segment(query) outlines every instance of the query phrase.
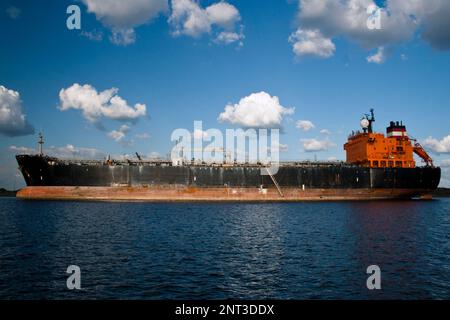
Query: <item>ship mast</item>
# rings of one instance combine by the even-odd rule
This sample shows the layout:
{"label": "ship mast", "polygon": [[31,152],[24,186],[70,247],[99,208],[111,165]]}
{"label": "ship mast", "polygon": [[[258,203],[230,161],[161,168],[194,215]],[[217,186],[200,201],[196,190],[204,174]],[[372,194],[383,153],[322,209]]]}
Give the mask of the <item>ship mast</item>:
{"label": "ship mast", "polygon": [[373,132],[373,128],[372,123],[375,122],[374,109],[372,109],[374,108],[370,109],[371,118],[369,120],[370,125],[369,126],[369,133],[372,133]]}
{"label": "ship mast", "polygon": [[43,149],[44,139],[42,134],[40,131],[39,136],[39,141],[38,139],[39,148],[39,155],[42,156],[43,156]]}

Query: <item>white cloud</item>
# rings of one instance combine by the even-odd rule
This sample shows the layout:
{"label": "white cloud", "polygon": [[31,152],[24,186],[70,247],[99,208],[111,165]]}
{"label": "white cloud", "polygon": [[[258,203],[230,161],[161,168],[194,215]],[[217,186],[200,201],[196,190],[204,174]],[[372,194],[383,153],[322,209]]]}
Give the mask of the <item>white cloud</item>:
{"label": "white cloud", "polygon": [[114,130],[108,133],[108,137],[109,137],[117,142],[120,142],[125,138],[126,134],[130,129],[130,128],[128,125],[124,124],[118,130]]}
{"label": "white cloud", "polygon": [[439,187],[443,187],[450,188],[450,168],[446,167],[443,167],[441,171],[441,178],[440,182]]}
{"label": "white cloud", "polygon": [[188,35],[193,37],[197,37],[204,33],[209,33],[211,30],[211,22],[206,11],[207,10],[202,9],[197,2],[190,0],[172,0],[172,13],[169,18],[169,22],[174,29],[173,34],[176,36],[184,34],[184,35]]}
{"label": "white cloud", "polygon": [[384,47],[379,47],[376,53],[366,58],[369,63],[382,64],[385,62],[386,58],[385,51]]}
{"label": "white cloud", "polygon": [[320,31],[316,29],[315,30],[299,29],[289,37],[289,42],[293,44],[293,49],[294,53],[298,56],[312,55],[324,58],[327,58],[333,55],[335,50],[335,46],[331,39],[324,37]]}
{"label": "white cloud", "polygon": [[36,149],[34,149],[26,147],[20,146],[22,147],[18,147],[14,145],[13,145],[9,147],[9,150],[17,154],[32,154],[36,153]]}
{"label": "white cloud", "polygon": [[230,44],[234,42],[238,42],[241,47],[243,44],[242,40],[246,37],[244,35],[242,32],[238,33],[234,32],[222,31],[217,36],[215,40],[216,43],[226,44],[224,45]]}
{"label": "white cloud", "polygon": [[271,96],[267,93],[262,91],[258,93],[253,93],[248,96],[243,98],[236,105],[228,104],[218,118],[219,122],[227,122],[244,127],[263,128],[280,128],[284,116],[293,114],[295,109],[293,108],[286,108],[281,105],[277,96]]}
{"label": "white cloud", "polygon": [[154,151],[152,152],[149,154],[148,153],[148,158],[153,159],[159,159],[161,158],[161,154],[157,152]]}
{"label": "white cloud", "polygon": [[424,143],[422,143],[424,147],[428,148],[435,153],[442,154],[446,154],[450,153],[450,135],[449,135],[440,140],[430,137],[429,137],[422,142]]}
{"label": "white cloud", "polygon": [[20,136],[32,134],[34,133],[34,129],[32,125],[28,122],[24,113],[22,109],[22,103],[19,92],[12,90],[8,89],[0,84],[0,134],[11,137],[16,136]]}
{"label": "white cloud", "polygon": [[48,150],[44,150],[46,154],[60,158],[64,158],[93,159],[101,159],[106,157],[106,154],[99,150],[94,148],[84,148],[82,147],[78,148],[70,144],[65,145],[67,146],[61,147],[57,147],[51,146]]}
{"label": "white cloud", "polygon": [[[436,0],[416,0],[412,1],[396,0],[387,0],[379,10],[381,29],[368,29],[367,24],[368,14],[366,9],[370,6],[376,6],[374,0],[344,0],[340,1],[330,0],[299,0],[299,11],[297,17],[298,29],[294,34],[301,30],[319,30],[323,37],[330,40],[338,37],[345,38],[357,43],[367,50],[394,45],[410,40],[416,32],[436,49],[445,50],[450,48],[450,1]],[[308,49],[314,46],[307,46],[308,50],[296,47],[298,42],[294,42],[294,53],[301,55],[305,52],[321,52],[321,57],[329,57],[333,55],[332,51]]]}
{"label": "white cloud", "polygon": [[134,29],[130,28],[126,29],[118,29],[114,28],[109,38],[111,42],[117,45],[122,46],[126,46],[135,42],[136,38],[136,35]]}
{"label": "white cloud", "polygon": [[11,19],[16,19],[20,17],[21,13],[21,9],[14,6],[11,6],[6,9],[6,12]]}
{"label": "white cloud", "polygon": [[[44,148],[44,153],[48,155],[60,158],[64,158],[69,159],[73,158],[84,159],[101,159],[106,157],[106,154],[99,150],[94,148],[84,148],[82,147],[78,148],[71,144],[67,144],[66,146],[60,147],[50,146],[48,149]],[[9,150],[17,154],[34,154],[38,152],[35,149],[23,146],[19,147],[13,145],[9,147]]]}
{"label": "white cloud", "polygon": [[215,42],[227,44],[244,40],[244,36],[242,32],[238,33],[235,31],[237,23],[241,20],[239,12],[234,6],[224,1],[215,3],[204,9],[200,5],[197,1],[191,0],[172,0],[172,12],[168,20],[169,23],[172,27],[174,36],[186,35],[197,38],[205,34],[210,34],[214,29],[219,29],[218,34],[215,38]]}
{"label": "white cloud", "polygon": [[449,168],[450,166],[450,159],[444,159],[440,161],[440,166],[445,168]]}
{"label": "white cloud", "polygon": [[65,111],[71,109],[80,110],[85,118],[86,119],[91,122],[97,122],[104,118],[123,121],[134,121],[146,115],[146,105],[139,103],[135,104],[134,107],[128,105],[128,104],[124,99],[117,95],[118,91],[118,88],[113,88],[99,92],[89,84],[82,85],[82,86],[76,83],[65,89],[61,89],[59,94],[60,100],[60,110]]}
{"label": "white cloud", "polygon": [[211,22],[216,24],[224,28],[228,29],[232,29],[237,22],[241,19],[239,12],[234,6],[225,2],[218,2],[206,8],[206,12]]}
{"label": "white cloud", "polygon": [[103,32],[97,30],[93,30],[91,31],[82,31],[80,34],[85,37],[89,39],[89,40],[96,41],[102,41],[103,39]]}
{"label": "white cloud", "polygon": [[329,149],[336,146],[335,144],[328,140],[308,139],[302,139],[301,142],[303,146],[305,152],[311,152],[326,151]]}
{"label": "white cloud", "polygon": [[397,9],[396,1],[388,1],[385,8],[380,8],[381,22],[381,30],[367,28],[367,20],[369,16],[367,12],[367,8],[375,3],[371,0],[345,0],[341,1],[327,0],[320,1],[310,0],[299,0],[299,12],[298,17],[300,25],[304,28],[315,28],[320,30],[325,36],[330,38],[338,36],[343,36],[357,42],[367,49],[372,49],[383,45],[387,43],[392,43],[408,39],[413,33],[416,27],[415,22],[409,17],[407,13]]}
{"label": "white cloud", "polygon": [[405,6],[406,8],[411,7],[409,12],[413,15],[417,16],[423,30],[420,36],[433,47],[439,50],[450,50],[450,1],[442,0],[417,0],[408,4],[408,1],[403,1],[399,3],[401,6]]}
{"label": "white cloud", "polygon": [[321,132],[320,133],[324,135],[331,135],[331,131],[327,129],[323,129],[319,131]]}
{"label": "white cloud", "polygon": [[308,131],[314,128],[315,128],[315,126],[311,121],[307,120],[298,120],[296,123],[296,127],[304,131]]}
{"label": "white cloud", "polygon": [[97,19],[106,27],[112,30],[113,34],[110,39],[114,43],[124,45],[133,43],[135,39],[134,32],[134,28],[140,25],[150,22],[160,14],[168,10],[168,0],[135,0],[131,1],[117,0],[81,0],[86,4],[88,13],[94,13]]}

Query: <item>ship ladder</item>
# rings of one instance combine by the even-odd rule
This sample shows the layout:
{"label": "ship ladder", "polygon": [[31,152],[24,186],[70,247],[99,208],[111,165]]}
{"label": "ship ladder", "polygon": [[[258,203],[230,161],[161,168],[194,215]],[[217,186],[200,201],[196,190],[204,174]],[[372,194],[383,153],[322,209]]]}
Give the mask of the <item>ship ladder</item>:
{"label": "ship ladder", "polygon": [[278,192],[281,197],[284,197],[284,195],[278,183],[273,175],[272,175],[270,171],[267,167],[265,168],[268,174],[276,187]]}

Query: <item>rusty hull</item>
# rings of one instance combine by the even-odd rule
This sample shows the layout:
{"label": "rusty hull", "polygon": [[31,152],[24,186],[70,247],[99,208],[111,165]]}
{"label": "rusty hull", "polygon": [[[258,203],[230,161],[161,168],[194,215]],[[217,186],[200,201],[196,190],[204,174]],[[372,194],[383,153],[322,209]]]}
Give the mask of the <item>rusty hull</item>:
{"label": "rusty hull", "polygon": [[255,201],[259,202],[310,201],[367,200],[392,199],[409,199],[415,197],[430,199],[432,190],[403,189],[371,189],[367,188],[355,189],[319,189],[283,188],[282,195],[274,188],[261,189],[257,188],[242,188],[220,187],[201,188],[188,186],[166,187],[159,186],[135,187],[81,187],[41,186],[34,186],[21,189],[17,194],[17,198],[32,200],[76,200],[99,201],[137,201],[160,202],[192,201],[199,202],[203,201],[218,202],[234,201],[238,202]]}

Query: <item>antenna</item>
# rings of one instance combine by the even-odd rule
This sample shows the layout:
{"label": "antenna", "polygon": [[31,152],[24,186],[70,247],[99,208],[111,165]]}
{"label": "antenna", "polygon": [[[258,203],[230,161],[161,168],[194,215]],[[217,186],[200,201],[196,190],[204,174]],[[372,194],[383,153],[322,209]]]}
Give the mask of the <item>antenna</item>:
{"label": "antenna", "polygon": [[138,152],[135,152],[136,155],[139,161],[142,161],[142,158]]}
{"label": "antenna", "polygon": [[372,109],[374,108],[370,109],[370,114],[365,114],[363,118],[361,120],[361,127],[363,128],[363,132],[365,133],[367,132],[371,133],[373,132],[373,128],[372,123],[375,122],[374,109]]}
{"label": "antenna", "polygon": [[43,156],[43,150],[44,138],[41,131],[40,133],[39,131],[39,138],[38,142],[39,146],[39,155],[42,156]]}
{"label": "antenna", "polygon": [[370,114],[371,116],[369,120],[368,118],[369,122],[369,126],[368,130],[370,134],[371,133],[373,132],[373,128],[372,123],[375,122],[374,110],[372,107],[370,110]]}

